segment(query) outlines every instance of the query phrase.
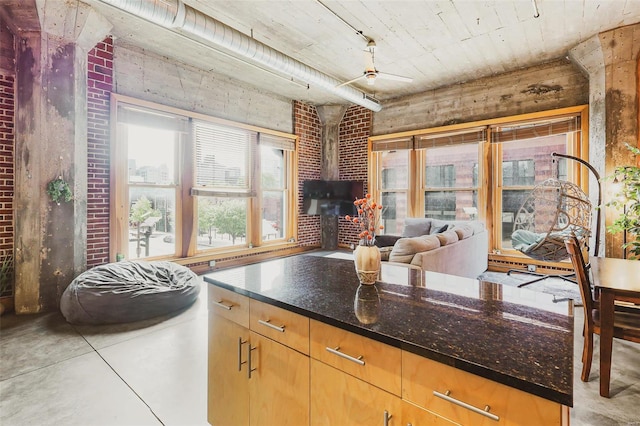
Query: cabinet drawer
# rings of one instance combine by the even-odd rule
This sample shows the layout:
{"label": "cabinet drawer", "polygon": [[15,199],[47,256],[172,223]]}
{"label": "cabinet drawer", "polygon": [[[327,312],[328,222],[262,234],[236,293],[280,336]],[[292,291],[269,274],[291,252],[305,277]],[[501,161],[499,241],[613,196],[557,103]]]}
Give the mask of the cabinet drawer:
{"label": "cabinet drawer", "polygon": [[277,342],[281,343],[306,355],[309,355],[309,320],[308,318],[272,305],[251,299],[250,302],[250,329]]}
{"label": "cabinet drawer", "polygon": [[311,320],[311,356],[325,363],[396,395],[401,396],[401,350],[365,337],[313,320]]}
{"label": "cabinet drawer", "polygon": [[[562,425],[562,405],[478,376],[408,352],[402,352],[402,398],[462,425],[529,425],[533,426],[544,425]],[[489,405],[489,414],[498,416],[499,420],[492,419],[485,415],[473,411],[471,406],[483,411]],[[457,401],[468,405],[462,407]]]}
{"label": "cabinet drawer", "polygon": [[228,319],[246,328],[249,328],[249,298],[240,294],[231,291],[214,285],[208,285],[208,308],[211,312]]}

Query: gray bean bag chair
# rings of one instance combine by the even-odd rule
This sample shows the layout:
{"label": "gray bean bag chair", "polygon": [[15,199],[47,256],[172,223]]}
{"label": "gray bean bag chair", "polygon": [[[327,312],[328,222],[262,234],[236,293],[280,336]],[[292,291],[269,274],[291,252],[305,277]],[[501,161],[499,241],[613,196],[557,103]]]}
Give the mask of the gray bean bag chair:
{"label": "gray bean bag chair", "polygon": [[132,322],[151,318],[180,310],[192,304],[197,298],[200,288],[198,277],[186,267],[167,261],[144,262],[140,261],[124,261],[99,266],[86,271],[75,278],[63,293],[60,303],[61,312],[70,324],[103,324]]}

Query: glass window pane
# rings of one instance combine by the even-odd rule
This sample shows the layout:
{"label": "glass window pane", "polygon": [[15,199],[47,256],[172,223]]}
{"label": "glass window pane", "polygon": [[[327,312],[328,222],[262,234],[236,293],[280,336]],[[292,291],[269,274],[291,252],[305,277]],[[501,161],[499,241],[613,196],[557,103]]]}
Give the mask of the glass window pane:
{"label": "glass window pane", "polygon": [[132,125],[127,125],[128,165],[128,182],[133,183],[149,183],[163,185],[176,184],[175,159],[176,132],[172,131]]}
{"label": "glass window pane", "polygon": [[261,154],[260,158],[262,174],[262,179],[261,181],[263,189],[284,189],[285,185],[285,152],[281,149],[262,146],[261,149]]}
{"label": "glass window pane", "polygon": [[512,248],[511,237],[513,230],[516,214],[527,198],[530,194],[530,190],[504,190],[502,193],[502,209],[501,218],[502,244],[503,248]]}
{"label": "glass window pane", "polygon": [[241,245],[246,243],[247,205],[246,199],[234,199],[218,197],[197,197],[197,209],[198,231],[197,244],[198,250],[203,250],[220,247],[235,245]]}
{"label": "glass window pane", "polygon": [[284,232],[286,216],[285,214],[284,193],[283,191],[263,191],[262,208],[262,221],[261,225],[262,229],[262,239],[266,240],[284,238]]}
{"label": "glass window pane", "polygon": [[471,188],[477,185],[478,144],[474,144],[451,145],[424,149],[425,161],[425,179],[424,184],[425,188]]}
{"label": "glass window pane", "polygon": [[201,122],[195,122],[196,185],[204,187],[221,188],[246,189],[249,184],[249,167],[252,149],[257,138],[256,133],[244,130]]}
{"label": "glass window pane", "polygon": [[406,190],[408,187],[408,170],[409,150],[400,150],[398,151],[387,151],[381,153],[381,166],[382,188],[383,190],[394,189],[401,189]]}
{"label": "glass window pane", "polygon": [[456,191],[429,191],[425,192],[425,204],[424,209],[425,213],[425,217],[446,220],[468,220],[477,218],[477,191],[458,190]]}
{"label": "glass window pane", "polygon": [[383,192],[381,202],[383,206],[381,218],[381,223],[384,227],[383,234],[395,235],[399,235],[402,233],[404,225],[404,220],[407,215],[407,196],[405,192]]}
{"label": "glass window pane", "polygon": [[551,155],[554,152],[566,154],[566,135],[557,135],[553,136],[503,143],[502,148],[502,160],[503,186],[534,186],[549,178],[558,178],[558,163],[554,161]]}
{"label": "glass window pane", "polygon": [[567,135],[562,134],[551,136],[502,143],[502,208],[499,229],[501,233],[502,249],[512,249],[511,235],[518,211],[527,198],[534,187],[547,179],[552,178],[567,179],[566,163],[565,159],[555,159],[550,155],[554,152],[566,155]]}
{"label": "glass window pane", "polygon": [[128,259],[137,259],[175,254],[176,250],[175,239],[175,189],[168,188],[130,187],[129,192],[129,248]]}

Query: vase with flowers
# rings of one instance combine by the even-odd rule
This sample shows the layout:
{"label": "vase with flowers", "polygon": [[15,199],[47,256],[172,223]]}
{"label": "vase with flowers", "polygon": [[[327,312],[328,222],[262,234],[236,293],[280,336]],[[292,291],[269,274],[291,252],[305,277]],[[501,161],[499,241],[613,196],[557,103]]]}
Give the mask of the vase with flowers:
{"label": "vase with flowers", "polygon": [[348,215],[344,217],[358,226],[360,230],[359,237],[359,243],[354,252],[354,260],[356,272],[360,283],[365,284],[374,284],[379,276],[381,258],[379,249],[375,244],[375,237],[377,232],[384,228],[379,222],[381,209],[384,207],[372,200],[371,194],[367,194],[364,198],[354,200],[357,211],[357,216],[352,217]]}

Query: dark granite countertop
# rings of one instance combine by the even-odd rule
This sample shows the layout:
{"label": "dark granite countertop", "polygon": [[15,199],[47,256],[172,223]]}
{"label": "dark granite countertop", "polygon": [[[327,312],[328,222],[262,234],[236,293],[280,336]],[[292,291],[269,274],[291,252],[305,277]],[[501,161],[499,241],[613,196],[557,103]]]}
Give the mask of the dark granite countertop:
{"label": "dark granite countertop", "polygon": [[387,264],[383,265],[380,279],[375,286],[360,286],[354,268],[353,261],[312,255],[299,255],[210,273],[204,276],[204,281],[329,324],[388,344],[568,406],[573,406],[573,328],[572,301],[555,302],[552,295],[534,291]]}

